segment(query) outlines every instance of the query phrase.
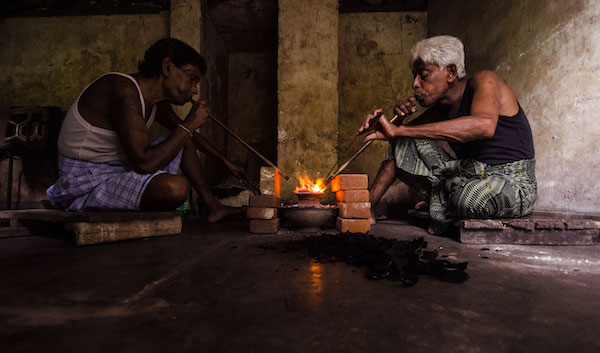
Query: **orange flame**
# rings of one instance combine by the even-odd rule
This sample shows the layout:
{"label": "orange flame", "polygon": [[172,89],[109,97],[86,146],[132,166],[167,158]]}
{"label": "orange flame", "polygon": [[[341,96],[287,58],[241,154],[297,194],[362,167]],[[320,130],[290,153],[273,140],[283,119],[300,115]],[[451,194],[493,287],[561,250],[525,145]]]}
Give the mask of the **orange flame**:
{"label": "orange flame", "polygon": [[294,193],[322,193],[328,188],[324,183],[324,178],[318,178],[314,183],[307,175],[297,175],[300,185],[295,188]]}

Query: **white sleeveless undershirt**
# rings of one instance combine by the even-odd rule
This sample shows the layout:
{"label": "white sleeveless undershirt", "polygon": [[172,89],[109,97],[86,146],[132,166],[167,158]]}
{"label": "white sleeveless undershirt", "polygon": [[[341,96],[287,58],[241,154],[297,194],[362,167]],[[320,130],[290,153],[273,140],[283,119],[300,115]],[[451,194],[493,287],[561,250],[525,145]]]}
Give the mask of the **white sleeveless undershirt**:
{"label": "white sleeveless undershirt", "polygon": [[[83,118],[79,111],[78,106],[81,96],[89,86],[102,77],[108,75],[117,75],[125,77],[131,80],[135,85],[138,91],[140,100],[142,117],[145,117],[145,104],[140,87],[135,79],[131,76],[126,74],[115,72],[110,72],[101,76],[85,88],[70,108],[63,122],[58,140],[58,150],[60,154],[73,159],[83,160],[91,162],[100,163],[111,161],[126,161],[127,159],[116,131],[93,126]],[[156,105],[153,105],[150,117],[146,123],[147,129],[153,123],[156,111]]]}

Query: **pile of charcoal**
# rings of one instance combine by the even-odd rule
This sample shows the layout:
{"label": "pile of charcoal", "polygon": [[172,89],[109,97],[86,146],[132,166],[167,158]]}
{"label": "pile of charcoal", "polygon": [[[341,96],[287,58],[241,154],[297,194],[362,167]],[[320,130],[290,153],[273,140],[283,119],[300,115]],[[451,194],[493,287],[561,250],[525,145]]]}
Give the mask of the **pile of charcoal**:
{"label": "pile of charcoal", "polygon": [[386,279],[394,281],[399,281],[405,286],[411,286],[416,283],[420,274],[435,276],[442,281],[460,283],[467,279],[469,275],[465,272],[468,262],[456,263],[438,259],[437,251],[426,251],[427,243],[422,237],[409,241],[402,241],[378,237],[343,233],[332,235],[323,235],[307,237],[302,241],[302,246],[307,250],[310,257],[321,263],[343,262],[358,267],[366,267],[365,277],[373,280]]}

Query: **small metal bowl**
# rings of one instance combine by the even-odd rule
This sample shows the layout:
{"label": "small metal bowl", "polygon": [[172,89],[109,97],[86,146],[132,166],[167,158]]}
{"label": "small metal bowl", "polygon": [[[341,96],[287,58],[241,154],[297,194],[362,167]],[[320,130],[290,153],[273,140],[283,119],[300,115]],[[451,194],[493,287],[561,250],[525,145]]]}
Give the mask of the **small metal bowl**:
{"label": "small metal bowl", "polygon": [[283,211],[284,215],[289,222],[291,227],[295,230],[303,232],[315,232],[325,228],[329,228],[334,227],[338,211],[337,207],[298,207],[296,204],[291,206],[286,206],[281,208]]}
{"label": "small metal bowl", "polygon": [[297,205],[301,207],[330,207],[321,204],[320,201],[321,198],[324,194],[324,192],[293,192],[299,199]]}

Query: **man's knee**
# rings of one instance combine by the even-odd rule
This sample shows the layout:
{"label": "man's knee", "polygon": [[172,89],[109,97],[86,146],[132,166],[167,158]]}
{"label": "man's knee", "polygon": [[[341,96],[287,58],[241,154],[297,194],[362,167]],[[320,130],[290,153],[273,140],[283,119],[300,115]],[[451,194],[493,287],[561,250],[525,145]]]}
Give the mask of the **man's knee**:
{"label": "man's knee", "polygon": [[473,181],[461,183],[460,187],[454,189],[449,195],[447,207],[450,212],[456,215],[460,218],[486,218],[509,217],[515,217],[513,210],[517,209],[516,207],[517,201],[514,196],[510,193],[510,186],[502,179],[492,181],[489,179],[480,179]]}
{"label": "man's knee", "polygon": [[184,203],[188,196],[189,189],[186,181],[183,177],[167,174],[160,174],[152,179],[148,185],[143,195],[141,204],[142,208],[151,209],[173,209]]}
{"label": "man's knee", "polygon": [[187,199],[189,191],[188,183],[186,181],[183,177],[175,176],[167,180],[163,186],[163,191],[168,198],[171,199],[174,204],[182,204]]}

